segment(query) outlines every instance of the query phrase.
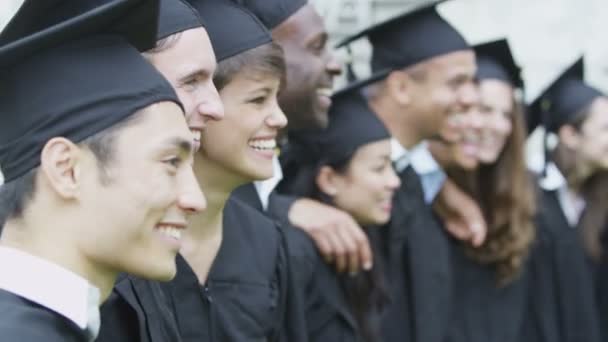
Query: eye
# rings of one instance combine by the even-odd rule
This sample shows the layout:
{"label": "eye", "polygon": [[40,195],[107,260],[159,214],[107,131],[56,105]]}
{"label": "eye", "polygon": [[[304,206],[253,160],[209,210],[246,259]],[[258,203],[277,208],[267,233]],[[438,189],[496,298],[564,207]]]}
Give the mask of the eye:
{"label": "eye", "polygon": [[260,96],[249,100],[248,102],[251,103],[257,104],[259,105],[265,103],[267,99],[267,96]]}
{"label": "eye", "polygon": [[183,162],[183,160],[181,158],[177,157],[173,157],[163,161],[164,163],[169,165],[175,168],[178,168]]}

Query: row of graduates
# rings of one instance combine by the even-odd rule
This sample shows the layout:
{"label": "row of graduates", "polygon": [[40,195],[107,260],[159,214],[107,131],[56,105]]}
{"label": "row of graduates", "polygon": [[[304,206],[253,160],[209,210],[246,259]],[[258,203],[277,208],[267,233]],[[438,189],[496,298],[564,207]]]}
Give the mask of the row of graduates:
{"label": "row of graduates", "polygon": [[[332,79],[341,69],[329,53],[322,20],[306,1],[161,0],[82,1],[58,1],[55,7],[28,0],[0,36],[2,64],[14,69],[2,79],[12,85],[1,106],[8,108],[0,161],[8,183],[0,189],[5,215],[0,263],[3,312],[11,312],[0,320],[3,335],[19,341],[282,341],[600,341],[598,300],[602,298],[601,193],[602,147],[604,95],[583,83],[581,61],[560,76],[532,105],[526,121],[514,91],[523,85],[505,39],[472,48],[431,6],[424,6],[360,32],[344,43],[367,36],[373,46],[372,75],[329,97]],[[529,129],[541,124],[562,138],[542,178],[527,172],[522,149]],[[195,151],[191,170],[184,143],[158,154],[172,178],[143,158],[153,152],[152,146],[172,134],[186,136]],[[86,167],[60,153],[65,146],[91,151],[94,162]],[[572,209],[572,188],[584,193],[587,206],[579,228],[573,229],[581,213]],[[66,183],[89,173],[87,188],[76,194]],[[153,104],[144,114],[158,119],[128,120],[137,110]],[[115,145],[118,155],[108,159],[100,145]],[[94,140],[101,131],[114,129],[116,137]],[[283,139],[280,162],[275,156],[276,142]],[[191,134],[187,133],[178,108],[182,109]],[[143,53],[145,60],[126,43],[125,39]],[[69,138],[59,146],[55,137]]]}

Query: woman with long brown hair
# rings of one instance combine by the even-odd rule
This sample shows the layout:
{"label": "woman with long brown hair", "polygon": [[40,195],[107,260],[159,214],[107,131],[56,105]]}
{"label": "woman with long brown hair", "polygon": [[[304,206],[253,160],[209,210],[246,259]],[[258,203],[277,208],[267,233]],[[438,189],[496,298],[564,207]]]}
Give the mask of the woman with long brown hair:
{"label": "woman with long brown hair", "polygon": [[[587,275],[581,269],[581,254],[571,237],[561,236],[543,222],[542,217],[536,210],[537,199],[533,176],[526,170],[524,147],[527,132],[522,108],[515,91],[524,86],[506,40],[502,40],[477,46],[480,104],[476,113],[474,108],[470,120],[480,120],[479,129],[469,134],[477,135],[477,163],[463,159],[462,144],[447,146],[441,143],[431,143],[431,151],[446,168],[448,176],[465,191],[477,200],[487,221],[488,232],[486,241],[478,248],[452,241],[455,282],[453,301],[453,320],[447,341],[471,341],[597,341],[597,333],[591,303],[589,283],[583,279]],[[568,292],[587,292],[570,294],[579,301],[578,306],[565,296]]]}
{"label": "woman with long brown hair", "polygon": [[[596,275],[600,315],[602,322],[606,320],[605,298],[606,280],[601,269],[606,268],[605,231],[608,213],[608,204],[606,194],[608,160],[608,99],[599,91],[584,83],[583,78],[584,70],[582,57],[559,76],[538,98],[532,105],[530,122],[533,126],[541,123],[546,131],[557,136],[557,145],[550,153],[546,147],[546,160],[541,181],[542,195],[539,224],[548,227],[560,241],[570,241],[570,254],[574,253],[581,254],[579,250],[584,249],[587,259],[599,270]],[[583,297],[583,293],[591,291],[589,286],[576,288],[560,298],[564,306],[577,306],[586,312],[579,310],[564,316],[564,320],[583,321],[585,316],[593,316],[597,313],[590,306],[596,302],[596,298]],[[591,280],[589,275],[584,273],[589,271],[583,256],[577,262],[567,269],[565,263],[560,263],[562,274],[576,268],[582,270],[579,275],[579,284]],[[561,330],[563,336],[580,336],[580,331]],[[590,317],[586,320],[596,323],[594,317]],[[605,330],[605,324],[599,324]]]}

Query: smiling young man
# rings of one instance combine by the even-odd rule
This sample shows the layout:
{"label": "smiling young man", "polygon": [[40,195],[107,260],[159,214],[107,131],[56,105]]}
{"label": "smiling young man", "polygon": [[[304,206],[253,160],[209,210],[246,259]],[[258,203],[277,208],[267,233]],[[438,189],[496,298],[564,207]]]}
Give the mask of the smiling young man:
{"label": "smiling young man", "polygon": [[[176,94],[164,78],[147,63],[130,43],[143,50],[152,45],[158,4],[154,1],[106,1],[98,7],[88,7],[84,3],[64,1],[53,13],[40,11],[40,3],[27,1],[0,37],[5,44],[0,49],[0,64],[5,70],[0,77],[0,83],[4,90],[0,96],[0,105],[6,110],[1,117],[0,159],[7,182],[0,188],[3,228],[0,240],[0,304],[3,314],[0,320],[0,333],[7,339],[17,341],[92,341],[99,330],[99,306],[109,294],[119,272],[129,272],[148,279],[169,280],[176,274],[175,256],[179,249],[179,231],[186,228],[187,217],[204,208],[204,199],[192,172],[192,135],[187,126]],[[140,20],[147,23],[136,32],[125,28],[121,20]],[[71,19],[66,22],[50,22],[58,17]]]}
{"label": "smiling young man", "polygon": [[384,318],[383,329],[384,338],[389,341],[407,339],[414,341],[443,341],[448,318],[445,308],[448,303],[451,280],[447,240],[429,205],[443,186],[445,176],[426,148],[416,146],[426,139],[439,139],[450,142],[459,140],[468,123],[459,120],[475,102],[477,95],[473,82],[476,68],[474,53],[459,33],[439,15],[434,4],[425,4],[394,18],[372,26],[347,39],[342,45],[364,37],[368,38],[372,46],[371,77],[351,86],[363,88],[370,106],[386,125],[393,137],[393,160],[402,180],[402,184],[393,201],[393,219],[382,232],[387,251],[386,272],[390,282],[390,293],[393,299]]}

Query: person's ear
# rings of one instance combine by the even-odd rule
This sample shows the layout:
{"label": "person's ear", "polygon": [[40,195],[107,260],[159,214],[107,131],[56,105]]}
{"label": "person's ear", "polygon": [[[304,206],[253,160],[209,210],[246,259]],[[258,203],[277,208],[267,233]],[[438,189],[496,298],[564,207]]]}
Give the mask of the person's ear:
{"label": "person's ear", "polygon": [[47,183],[55,192],[60,197],[64,199],[70,199],[75,198],[79,195],[82,167],[82,149],[68,139],[60,137],[54,137],[45,144],[40,156],[41,160],[40,169]]}
{"label": "person's ear", "polygon": [[386,80],[386,90],[393,99],[398,103],[403,106],[408,105],[412,100],[412,80],[410,76],[404,71],[392,71],[388,76]]}
{"label": "person's ear", "polygon": [[334,169],[329,166],[322,166],[316,176],[315,181],[320,191],[329,196],[333,197],[337,195],[339,191],[339,180],[340,175],[336,173]]}
{"label": "person's ear", "polygon": [[559,140],[563,145],[570,149],[575,150],[579,147],[580,141],[581,139],[580,134],[576,128],[571,125],[567,124],[559,128],[558,134]]}

